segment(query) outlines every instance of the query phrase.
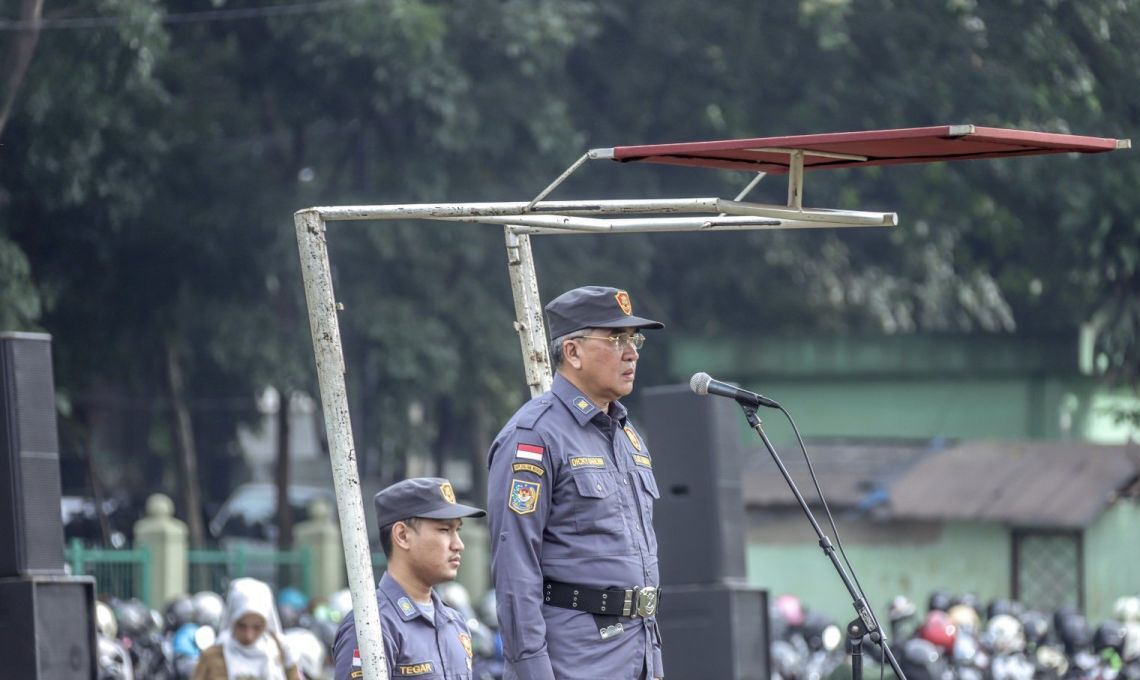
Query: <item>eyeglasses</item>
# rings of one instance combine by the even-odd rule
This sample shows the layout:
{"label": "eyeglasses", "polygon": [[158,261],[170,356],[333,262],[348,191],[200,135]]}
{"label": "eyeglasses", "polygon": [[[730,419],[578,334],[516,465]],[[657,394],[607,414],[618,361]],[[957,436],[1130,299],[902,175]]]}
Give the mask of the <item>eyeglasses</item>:
{"label": "eyeglasses", "polygon": [[622,334],[611,336],[602,336],[582,335],[570,339],[597,339],[609,342],[615,350],[620,351],[624,349],[627,345],[639,350],[643,347],[646,339],[644,335],[640,333],[622,333]]}

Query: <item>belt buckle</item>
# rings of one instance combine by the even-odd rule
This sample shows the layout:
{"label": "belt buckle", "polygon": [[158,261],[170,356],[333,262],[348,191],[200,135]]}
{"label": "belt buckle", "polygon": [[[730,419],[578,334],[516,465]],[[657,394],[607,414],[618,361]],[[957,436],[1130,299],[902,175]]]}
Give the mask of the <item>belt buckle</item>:
{"label": "belt buckle", "polygon": [[648,586],[635,589],[636,609],[636,614],[641,617],[651,617],[656,613],[658,602],[658,591],[657,587]]}

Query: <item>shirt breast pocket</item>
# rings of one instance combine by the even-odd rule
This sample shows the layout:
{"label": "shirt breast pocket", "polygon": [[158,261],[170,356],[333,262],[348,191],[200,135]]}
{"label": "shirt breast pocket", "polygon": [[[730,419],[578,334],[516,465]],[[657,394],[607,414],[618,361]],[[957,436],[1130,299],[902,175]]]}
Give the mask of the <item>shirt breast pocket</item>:
{"label": "shirt breast pocket", "polygon": [[572,475],[577,495],[573,512],[575,527],[578,534],[625,534],[625,527],[621,509],[620,500],[617,495],[619,489],[617,481],[611,474],[585,471],[581,471]]}

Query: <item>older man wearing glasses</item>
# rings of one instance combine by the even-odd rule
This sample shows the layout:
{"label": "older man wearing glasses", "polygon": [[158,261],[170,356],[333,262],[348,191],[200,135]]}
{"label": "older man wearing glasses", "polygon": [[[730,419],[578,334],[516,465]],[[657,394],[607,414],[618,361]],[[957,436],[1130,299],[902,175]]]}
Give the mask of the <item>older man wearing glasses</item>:
{"label": "older man wearing glasses", "polygon": [[635,316],[628,292],[614,288],[589,285],[566,292],[546,305],[555,375],[551,390],[525,404],[498,434],[489,451],[488,505],[492,540],[492,569],[509,680],[649,680],[662,677],[661,644],[656,618],[659,581],[656,538],[652,522],[653,502],[659,497],[650,453],[618,400],[632,392],[639,353],[646,339],[639,330],[664,328],[660,322]]}

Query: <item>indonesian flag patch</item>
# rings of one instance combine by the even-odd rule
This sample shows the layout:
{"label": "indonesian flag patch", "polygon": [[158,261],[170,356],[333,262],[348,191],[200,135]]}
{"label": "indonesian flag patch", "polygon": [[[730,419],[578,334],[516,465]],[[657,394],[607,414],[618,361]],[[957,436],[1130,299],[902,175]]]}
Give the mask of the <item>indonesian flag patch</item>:
{"label": "indonesian flag patch", "polygon": [[544,447],[529,444],[519,443],[516,449],[516,458],[520,458],[528,460],[541,462],[543,458]]}
{"label": "indonesian flag patch", "polygon": [[362,665],[359,649],[358,648],[354,650],[352,661],[352,667],[361,667]]}

